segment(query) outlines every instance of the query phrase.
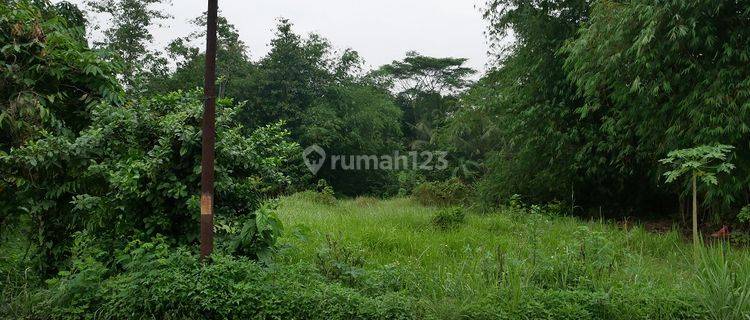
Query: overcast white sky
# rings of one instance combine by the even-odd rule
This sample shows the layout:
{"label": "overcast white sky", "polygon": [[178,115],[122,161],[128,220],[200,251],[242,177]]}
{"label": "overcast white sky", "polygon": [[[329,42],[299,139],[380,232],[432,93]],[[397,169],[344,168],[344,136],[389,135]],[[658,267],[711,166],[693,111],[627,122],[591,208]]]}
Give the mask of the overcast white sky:
{"label": "overcast white sky", "polygon": [[[469,58],[468,65],[482,71],[487,61],[487,45],[483,34],[484,26],[480,11],[475,6],[481,4],[481,0],[384,0],[366,1],[344,0],[219,0],[219,6],[223,15],[239,29],[242,40],[247,43],[252,59],[258,59],[269,51],[268,45],[273,35],[277,19],[282,16],[294,23],[296,32],[305,34],[315,32],[327,38],[338,49],[351,48],[358,51],[369,66],[375,67],[402,58],[407,51],[414,50],[426,55],[442,57],[448,56]],[[167,9],[174,17],[165,27],[154,31],[157,47],[161,49],[172,39],[185,35],[193,30],[188,21],[206,10],[207,2],[203,0],[173,0],[172,6]],[[74,4],[82,0],[72,0]]]}

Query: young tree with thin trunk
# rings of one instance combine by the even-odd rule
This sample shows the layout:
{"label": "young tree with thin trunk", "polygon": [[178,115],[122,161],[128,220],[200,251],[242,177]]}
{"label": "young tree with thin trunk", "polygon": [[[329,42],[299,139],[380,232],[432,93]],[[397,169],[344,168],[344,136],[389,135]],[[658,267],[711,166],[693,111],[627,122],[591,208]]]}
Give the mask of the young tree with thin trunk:
{"label": "young tree with thin trunk", "polygon": [[718,185],[718,174],[723,173],[729,173],[735,166],[728,161],[729,155],[734,148],[733,146],[723,145],[710,146],[706,145],[688,149],[675,150],[669,153],[667,157],[659,161],[674,168],[664,174],[668,183],[673,182],[686,175],[690,175],[690,182],[692,190],[692,228],[694,247],[697,249],[700,245],[697,219],[698,215],[698,181],[699,179],[708,186],[714,186]]}

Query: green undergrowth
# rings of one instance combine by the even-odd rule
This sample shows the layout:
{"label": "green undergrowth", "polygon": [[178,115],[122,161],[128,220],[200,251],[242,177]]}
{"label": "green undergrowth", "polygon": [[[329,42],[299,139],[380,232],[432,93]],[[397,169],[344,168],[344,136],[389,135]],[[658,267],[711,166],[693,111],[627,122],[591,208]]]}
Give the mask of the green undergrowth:
{"label": "green undergrowth", "polygon": [[[718,284],[714,281],[701,286],[700,275],[693,263],[692,249],[684,243],[676,231],[655,235],[638,226],[625,230],[604,221],[583,221],[534,206],[530,209],[512,208],[489,214],[467,213],[461,222],[445,224],[434,221],[450,221],[455,209],[425,207],[406,197],[364,204],[356,200],[341,200],[334,206],[317,204],[297,195],[281,200],[278,214],[286,227],[278,260],[286,264],[313,262],[329,279],[364,292],[391,291],[404,292],[416,301],[414,306],[421,318],[448,319],[699,319],[710,317],[711,307],[706,289],[733,291],[739,284]],[[750,260],[744,251],[732,252],[734,262],[741,264]],[[708,256],[724,255],[719,247]],[[746,314],[739,311],[736,319],[743,319]],[[720,301],[721,306],[738,304]]]}
{"label": "green undergrowth", "polygon": [[268,265],[215,252],[210,262],[201,263],[197,255],[183,248],[173,248],[159,242],[151,243],[133,243],[117,255],[116,267],[108,267],[101,262],[108,254],[86,248],[73,259],[71,267],[46,282],[44,286],[30,289],[16,288],[17,297],[8,299],[1,310],[4,317],[18,319],[414,319],[415,315],[409,296],[396,292],[375,292],[368,294],[328,280],[311,265],[302,263],[282,266]]}
{"label": "green undergrowth", "polygon": [[692,248],[675,232],[652,234],[638,226],[626,229],[601,221],[586,221],[560,215],[554,206],[515,207],[484,215],[463,208],[425,207],[408,198],[382,200],[370,198],[313,202],[309,193],[282,198],[275,210],[285,229],[271,253],[258,260],[231,255],[219,246],[211,261],[201,264],[193,247],[174,247],[157,238],[149,242],[134,241],[114,253],[101,249],[95,237],[84,232],[73,235],[73,257],[56,276],[43,280],[21,263],[28,244],[20,235],[5,238],[2,247],[7,254],[0,262],[3,283],[0,318],[22,319],[714,319],[746,319],[750,311],[750,260],[746,252],[722,246],[708,246],[694,259]]}

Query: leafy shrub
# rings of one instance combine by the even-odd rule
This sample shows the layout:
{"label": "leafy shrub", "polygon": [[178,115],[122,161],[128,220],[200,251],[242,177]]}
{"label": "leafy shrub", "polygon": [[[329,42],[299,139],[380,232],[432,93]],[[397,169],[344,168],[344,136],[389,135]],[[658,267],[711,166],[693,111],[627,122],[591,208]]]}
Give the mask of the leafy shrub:
{"label": "leafy shrub", "polygon": [[406,170],[400,171],[396,174],[397,185],[398,184],[397,196],[404,197],[411,195],[412,191],[417,187],[424,182],[425,178],[419,171],[413,170]]}
{"label": "leafy shrub", "polygon": [[[11,166],[6,159],[13,149],[20,148],[39,139],[47,139],[51,136],[59,136],[61,140],[72,140],[76,133],[88,126],[91,120],[87,111],[96,104],[103,100],[116,104],[122,103],[123,93],[115,76],[118,66],[107,62],[103,59],[104,53],[90,49],[85,38],[82,13],[66,2],[52,4],[47,1],[14,0],[0,2],[0,225],[5,226],[16,224],[27,211],[35,215],[35,221],[46,220],[47,225],[55,223],[54,218],[48,219],[42,215],[53,210],[60,193],[66,194],[79,186],[69,183],[63,170],[40,172],[36,168],[47,166],[53,167],[62,165],[57,160],[39,163],[34,159],[24,167]],[[53,159],[59,155],[57,142],[40,146]],[[40,180],[58,182],[44,185]],[[65,207],[61,214],[69,212],[69,207]],[[63,203],[67,204],[71,199],[67,198]],[[72,233],[64,233],[65,238]]]}
{"label": "leafy shrub", "polygon": [[244,223],[239,231],[231,235],[231,240],[229,246],[230,254],[242,256],[256,258],[269,254],[277,239],[281,234],[283,230],[283,226],[281,222],[278,218],[275,211],[275,203],[267,203],[250,215],[244,217]]}
{"label": "leafy shrub", "polygon": [[[121,247],[129,235],[146,239],[158,234],[166,235],[174,243],[191,243],[197,240],[200,184],[201,124],[203,105],[199,91],[186,93],[178,92],[133,102],[124,108],[104,104],[97,105],[91,111],[91,124],[74,139],[61,136],[50,136],[28,143],[2,159],[4,165],[13,169],[11,177],[24,182],[22,192],[17,193],[18,201],[30,203],[30,213],[41,229],[39,242],[47,244],[46,261],[53,263],[66,257],[69,246],[68,234],[88,228],[113,248]],[[299,146],[289,140],[289,133],[282,129],[282,123],[259,128],[246,135],[245,128],[236,121],[237,106],[233,106],[230,100],[219,100],[217,108],[217,122],[215,200],[216,215],[223,217],[250,217],[265,198],[282,192],[291,178],[284,173],[285,163],[299,153]],[[23,172],[33,172],[32,178],[26,178]]]}
{"label": "leafy shrub", "polygon": [[314,203],[326,205],[335,205],[337,202],[333,188],[328,184],[326,180],[320,179],[316,185],[316,190],[310,190],[299,193],[302,197]]}
{"label": "leafy shrub", "polygon": [[103,98],[115,102],[121,102],[122,92],[115,77],[118,66],[102,60],[103,53],[89,49],[85,36],[82,20],[74,21],[67,16],[82,15],[74,6],[62,4],[54,5],[44,1],[16,0],[0,2],[0,66],[0,117],[0,151],[7,151],[12,147],[18,147],[26,141],[36,139],[48,134],[70,134],[83,129],[89,122],[85,111]]}
{"label": "leafy shrub", "polygon": [[744,224],[750,223],[750,205],[749,205],[742,208],[737,216],[738,221]]}
{"label": "leafy shrub", "polygon": [[526,206],[525,205],[522,199],[522,196],[518,194],[513,194],[510,198],[509,196],[508,204],[509,208],[518,210],[522,209]]}
{"label": "leafy shrub", "polygon": [[320,179],[317,184],[317,191],[321,196],[321,200],[326,203],[331,204],[335,203],[336,199],[335,198],[335,193],[333,189],[327,181],[323,179]]}
{"label": "leafy shrub", "polygon": [[746,247],[750,246],[750,233],[746,232],[737,232],[733,231],[730,235],[730,240],[731,244],[732,244],[739,247]]}
{"label": "leafy shrub", "polygon": [[[102,260],[106,254],[96,244],[96,239],[85,233],[77,233],[73,238],[72,255],[69,268],[58,272],[57,277],[47,280],[48,290],[34,298],[38,302],[33,309],[40,316],[52,318],[84,318],[91,311],[89,307],[99,299],[98,295],[102,289],[101,281],[110,272]],[[42,309],[46,313],[40,313]]]}
{"label": "leafy shrub", "polygon": [[[201,318],[224,319],[414,319],[414,312],[409,299],[398,293],[388,293],[368,296],[334,283],[328,283],[309,266],[299,265],[265,268],[250,260],[214,254],[210,263],[202,265],[197,256],[182,249],[175,249],[159,242],[153,243],[134,243],[118,255],[117,260],[121,273],[109,276],[86,269],[98,270],[94,263],[85,263],[83,268],[66,273],[51,281],[49,288],[39,292],[32,317],[50,319],[83,318],[126,319],[197,319]],[[82,273],[96,276],[79,277]]]}
{"label": "leafy shrub", "polygon": [[465,213],[463,208],[459,207],[452,207],[454,208],[443,209],[439,211],[433,216],[432,220],[432,224],[443,230],[452,229],[457,227],[464,223],[465,219]]}
{"label": "leafy shrub", "polygon": [[326,243],[317,251],[316,258],[316,265],[321,273],[328,278],[332,280],[341,281],[349,285],[355,284],[364,274],[364,269],[365,259],[362,253],[358,250],[345,245],[341,239],[337,239],[330,235],[326,235]]}
{"label": "leafy shrub", "polygon": [[419,185],[412,192],[413,197],[422,205],[435,206],[442,206],[460,204],[465,202],[470,194],[470,188],[457,179],[451,179],[440,182],[426,182]]}
{"label": "leafy shrub", "polygon": [[556,217],[564,215],[569,211],[561,201],[553,201],[543,204],[529,204],[524,201],[522,196],[518,194],[515,194],[510,196],[505,204],[505,208],[515,213],[535,214],[550,217]]}

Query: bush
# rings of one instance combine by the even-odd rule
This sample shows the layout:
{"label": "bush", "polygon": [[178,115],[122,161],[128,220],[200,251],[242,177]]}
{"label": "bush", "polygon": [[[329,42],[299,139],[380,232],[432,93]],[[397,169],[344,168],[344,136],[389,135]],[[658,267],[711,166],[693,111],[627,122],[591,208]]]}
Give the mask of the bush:
{"label": "bush", "polygon": [[[13,150],[8,157],[1,158],[4,166],[11,169],[13,178],[24,181],[22,192],[16,192],[18,203],[28,202],[32,221],[38,221],[41,229],[39,243],[47,243],[44,261],[56,265],[69,254],[69,234],[88,228],[113,248],[121,247],[129,236],[147,239],[158,234],[166,235],[173,243],[185,244],[197,241],[199,212],[202,99],[198,91],[188,93],[178,92],[142,100],[123,107],[100,104],[91,109],[91,124],[74,139],[61,136],[49,136]],[[248,136],[245,128],[235,120],[239,107],[226,99],[217,101],[217,126],[215,190],[215,211],[217,216],[231,218],[250,217],[265,198],[282,193],[291,179],[285,173],[286,164],[300,152],[299,146],[289,140],[289,132],[282,129],[282,123],[254,129]],[[35,173],[28,179],[24,177],[26,172]]]}
{"label": "bush", "polygon": [[319,204],[331,206],[336,204],[337,202],[333,188],[328,184],[326,180],[321,179],[317,182],[315,190],[310,190],[299,193],[300,196],[314,203]]}
{"label": "bush", "polygon": [[197,256],[183,249],[174,249],[162,243],[135,243],[118,255],[118,267],[124,271],[112,276],[105,276],[95,262],[83,260],[82,267],[70,272],[64,272],[57,278],[51,281],[48,289],[39,292],[32,317],[50,319],[81,318],[125,319],[197,319],[201,318],[220,319],[409,319],[414,317],[411,301],[399,293],[387,293],[368,296],[335,283],[329,283],[309,266],[303,265],[265,268],[250,260],[215,254],[210,263],[202,265]]}
{"label": "bush", "polygon": [[[85,186],[83,179],[71,183],[68,173],[78,176],[82,173],[74,168],[65,172],[65,160],[70,154],[59,152],[60,145],[72,141],[77,133],[91,124],[89,110],[102,100],[118,105],[123,101],[123,93],[115,76],[118,66],[104,60],[105,53],[90,49],[85,38],[83,14],[73,6],[65,2],[53,4],[48,1],[15,0],[0,2],[0,226],[16,226],[29,213],[46,228],[59,223],[60,215],[70,214],[69,195],[77,189]],[[22,163],[14,163],[14,153],[33,144],[39,156],[22,159]],[[61,230],[59,234],[45,234],[45,230],[39,233],[48,237],[34,242],[45,246],[71,234],[70,230]],[[48,143],[36,143],[41,139]]]}
{"label": "bush", "polygon": [[335,193],[333,189],[327,181],[321,178],[317,183],[317,191],[320,196],[320,202],[328,204],[333,204],[336,202]]}
{"label": "bush", "polygon": [[434,215],[432,219],[432,223],[439,228],[444,230],[456,228],[465,222],[465,213],[463,208],[459,207],[453,207],[455,208],[444,209],[439,211]]}
{"label": "bush", "polygon": [[737,218],[742,224],[746,224],[750,223],[750,205],[748,205],[742,208],[737,216]]}
{"label": "bush", "polygon": [[352,286],[364,275],[364,269],[365,259],[362,251],[345,245],[341,239],[334,238],[330,235],[326,235],[326,244],[318,250],[316,256],[316,264],[318,269],[323,275],[332,280],[341,281],[346,284]]}
{"label": "bush", "polygon": [[424,183],[425,178],[423,174],[416,170],[406,170],[396,173],[396,178],[398,189],[396,195],[400,197],[405,197],[410,195],[420,184]]}
{"label": "bush", "polygon": [[252,258],[259,258],[267,255],[271,253],[277,239],[281,234],[283,230],[283,226],[276,214],[275,210],[276,202],[271,202],[264,205],[252,214],[245,217],[241,229],[229,234],[229,252],[236,255]]}
{"label": "bush", "polygon": [[413,190],[412,195],[420,204],[428,206],[443,206],[461,204],[467,201],[470,194],[470,188],[457,179],[451,179],[443,182],[426,182],[419,185]]}

